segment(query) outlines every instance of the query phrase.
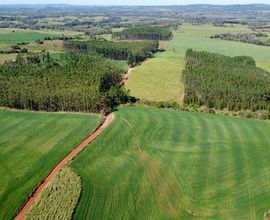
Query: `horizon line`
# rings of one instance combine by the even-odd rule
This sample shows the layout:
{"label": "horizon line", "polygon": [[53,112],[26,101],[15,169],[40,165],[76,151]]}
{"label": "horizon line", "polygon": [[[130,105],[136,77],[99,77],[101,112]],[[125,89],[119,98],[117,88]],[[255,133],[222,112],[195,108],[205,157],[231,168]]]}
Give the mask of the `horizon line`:
{"label": "horizon line", "polygon": [[265,5],[270,6],[270,4],[264,3],[254,3],[244,4],[240,3],[236,4],[202,4],[204,3],[196,4],[166,4],[150,5],[144,4],[140,5],[130,4],[113,4],[109,5],[101,4],[78,4],[60,3],[48,3],[50,4],[42,3],[34,3],[36,4],[30,3],[0,3],[0,6],[43,6],[49,6],[47,5],[55,6],[59,5],[68,6],[106,6],[104,7],[113,6],[193,6],[198,5],[217,6],[244,6],[261,5]]}

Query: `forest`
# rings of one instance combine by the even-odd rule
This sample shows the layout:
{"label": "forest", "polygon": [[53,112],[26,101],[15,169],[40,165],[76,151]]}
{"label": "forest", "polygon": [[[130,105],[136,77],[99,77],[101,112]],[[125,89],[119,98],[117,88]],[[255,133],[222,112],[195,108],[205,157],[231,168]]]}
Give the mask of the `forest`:
{"label": "forest", "polygon": [[253,111],[262,110],[270,110],[270,74],[262,69],[257,67],[253,58],[244,56],[232,57],[222,55],[214,53],[204,52],[199,52],[189,49],[186,53],[186,66],[183,73],[185,78],[185,95],[184,102],[189,105],[196,105],[200,106],[204,105],[210,108],[223,109],[227,109],[232,111],[243,110],[249,110]]}
{"label": "forest", "polygon": [[144,27],[140,28],[132,28],[124,29],[123,31],[119,32],[114,32],[112,36],[113,36],[114,39],[125,40],[168,40],[172,38],[172,31],[169,29],[153,27],[148,27],[142,28]]}
{"label": "forest", "polygon": [[51,58],[49,54],[38,55],[34,55],[27,57],[23,57],[20,53],[15,62],[7,63],[0,66],[0,106],[13,108],[35,110],[40,111],[70,111],[99,112],[102,110],[107,113],[116,105],[127,101],[128,97],[125,90],[121,85],[121,71],[105,59],[99,56],[92,56],[84,54],[78,54],[71,53],[63,55],[62,62],[58,63]]}
{"label": "forest", "polygon": [[101,55],[107,58],[118,60],[128,60],[129,64],[141,62],[147,58],[152,56],[158,49],[159,44],[158,41],[154,41],[132,42],[118,42],[103,40],[92,40],[90,41],[67,41],[64,45],[67,50],[72,51],[77,51],[91,54],[96,53]]}

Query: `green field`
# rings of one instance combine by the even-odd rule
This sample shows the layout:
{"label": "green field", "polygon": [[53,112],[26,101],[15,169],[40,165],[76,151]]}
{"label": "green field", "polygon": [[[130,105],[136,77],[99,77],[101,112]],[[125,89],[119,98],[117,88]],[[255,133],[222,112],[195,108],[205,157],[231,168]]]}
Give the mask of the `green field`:
{"label": "green field", "polygon": [[146,108],[124,108],[117,111],[115,120],[96,141],[73,161],[71,165],[82,179],[83,187],[82,195],[74,217],[76,219],[167,219],[171,218],[184,219],[262,219],[264,213],[270,209],[270,191],[269,187],[270,171],[269,157],[270,151],[270,141],[268,137],[270,132],[270,123],[266,122],[218,115]]}
{"label": "green field", "polygon": [[128,66],[127,61],[123,60],[113,60],[109,59],[109,61],[117,67],[125,72],[128,70]]}
{"label": "green field", "polygon": [[0,219],[11,219],[16,213],[34,189],[56,164],[78,144],[91,133],[101,118],[97,115],[64,114],[21,112],[13,112],[5,110],[0,110],[0,162],[1,160],[0,173],[1,178],[0,185]]}
{"label": "green field", "polygon": [[133,70],[131,75],[125,85],[127,89],[130,89],[130,93],[131,95],[144,100],[159,101],[175,101],[182,104],[182,99],[184,91],[182,83],[181,84],[182,71],[185,65],[183,59],[184,53],[166,52],[163,53],[159,53],[155,55],[155,58],[147,60],[141,65],[137,67]]}
{"label": "green field", "polygon": [[36,40],[42,40],[45,38],[43,37],[56,36],[58,35],[47,33],[43,33],[31,31],[14,31],[16,32],[0,33],[0,44],[16,44],[22,42],[32,42]]}

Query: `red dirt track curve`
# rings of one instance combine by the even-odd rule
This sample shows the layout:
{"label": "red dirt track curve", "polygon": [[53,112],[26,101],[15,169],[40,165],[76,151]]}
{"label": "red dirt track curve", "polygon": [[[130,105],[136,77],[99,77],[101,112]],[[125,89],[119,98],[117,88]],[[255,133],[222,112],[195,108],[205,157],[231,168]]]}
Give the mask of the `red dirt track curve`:
{"label": "red dirt track curve", "polygon": [[42,191],[55,175],[59,170],[71,160],[80,152],[85,148],[87,147],[87,145],[97,138],[113,120],[114,118],[114,114],[110,114],[105,118],[104,122],[100,125],[98,129],[89,136],[81,143],[66,156],[63,160],[58,163],[44,180],[37,187],[33,192],[21,209],[15,218],[15,220],[24,220],[27,213],[38,197]]}

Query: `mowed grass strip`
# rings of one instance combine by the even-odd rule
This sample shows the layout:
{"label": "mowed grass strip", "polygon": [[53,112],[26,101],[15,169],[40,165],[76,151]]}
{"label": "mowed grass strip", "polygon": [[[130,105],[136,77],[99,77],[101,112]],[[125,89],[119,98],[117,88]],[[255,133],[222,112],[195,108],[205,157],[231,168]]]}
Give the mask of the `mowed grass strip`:
{"label": "mowed grass strip", "polygon": [[181,53],[169,52],[164,52],[158,54],[152,59],[147,60],[141,65],[137,67],[133,70],[131,75],[125,84],[125,87],[130,90],[131,95],[143,100],[158,101],[175,101],[182,104],[182,99],[184,91],[183,85],[181,80],[182,78],[182,71],[185,65],[183,57],[185,55]]}
{"label": "mowed grass strip", "polygon": [[0,159],[1,163],[0,170],[0,219],[11,219],[15,215],[34,189],[58,162],[63,158],[75,147],[91,133],[97,125],[100,119],[98,115],[65,114],[49,113],[15,112],[0,110]]}
{"label": "mowed grass strip", "polygon": [[69,167],[65,167],[59,171],[49,184],[48,184],[32,207],[27,214],[26,217],[27,220],[46,219],[72,219],[72,214],[78,202],[81,190],[81,181],[80,177],[75,174]]}
{"label": "mowed grass strip", "polygon": [[82,177],[83,191],[74,218],[79,219],[164,219],[172,218],[198,219],[262,219],[265,212],[269,210],[270,196],[269,182],[270,174],[270,168],[268,156],[270,152],[270,140],[268,136],[270,129],[270,122],[252,120],[201,113],[182,112],[178,111],[144,108],[123,108],[116,112],[116,117],[114,121],[95,142],[73,161],[71,167]]}

